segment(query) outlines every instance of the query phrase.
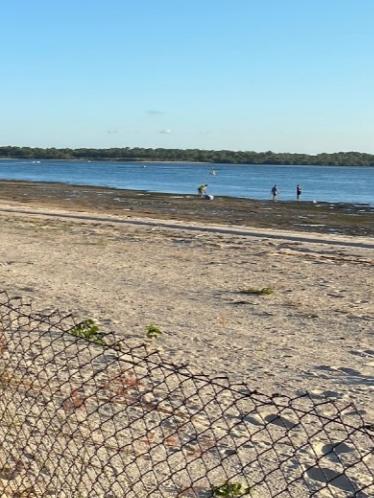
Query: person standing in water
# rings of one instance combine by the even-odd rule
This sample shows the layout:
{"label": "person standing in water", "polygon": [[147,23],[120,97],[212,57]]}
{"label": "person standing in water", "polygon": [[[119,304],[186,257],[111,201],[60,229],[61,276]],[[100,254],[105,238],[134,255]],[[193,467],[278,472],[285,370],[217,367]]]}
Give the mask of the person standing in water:
{"label": "person standing in water", "polygon": [[271,191],[272,195],[272,200],[275,201],[277,197],[279,192],[278,189],[277,185],[276,184],[272,187]]}
{"label": "person standing in water", "polygon": [[298,184],[296,187],[296,194],[297,200],[300,200],[300,197],[302,193],[302,189],[300,185]]}

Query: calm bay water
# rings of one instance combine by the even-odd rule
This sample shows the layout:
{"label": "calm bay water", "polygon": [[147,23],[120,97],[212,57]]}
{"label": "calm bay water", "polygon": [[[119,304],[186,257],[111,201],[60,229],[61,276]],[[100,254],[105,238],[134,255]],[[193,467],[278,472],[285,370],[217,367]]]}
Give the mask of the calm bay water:
{"label": "calm bay water", "polygon": [[[215,195],[261,199],[269,199],[271,186],[276,183],[280,191],[279,200],[295,200],[295,187],[298,182],[303,188],[302,200],[309,200],[374,204],[374,168],[364,167],[298,166],[251,165],[176,163],[133,163],[62,161],[44,160],[39,161],[23,160],[0,160],[0,179],[58,182],[79,185],[104,186],[116,188],[132,189],[182,194],[195,193],[198,185],[205,182],[209,185],[208,192]],[[216,172],[216,177],[211,174],[213,168]]]}

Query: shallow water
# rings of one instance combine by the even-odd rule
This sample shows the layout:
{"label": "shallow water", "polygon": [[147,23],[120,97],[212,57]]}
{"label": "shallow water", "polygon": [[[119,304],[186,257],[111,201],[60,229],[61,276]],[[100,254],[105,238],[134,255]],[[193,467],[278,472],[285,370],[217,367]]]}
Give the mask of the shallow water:
{"label": "shallow water", "polygon": [[[208,183],[208,192],[214,195],[261,199],[269,199],[271,187],[276,183],[280,191],[279,200],[295,200],[296,183],[303,187],[302,200],[309,200],[374,204],[374,167],[299,166],[260,165],[207,164],[197,163],[128,163],[84,161],[63,161],[43,160],[39,161],[23,160],[0,160],[0,179],[57,182],[80,185],[90,185],[129,189],[146,190],[154,192],[181,193],[181,194],[196,193],[197,186],[202,183]],[[214,169],[216,176],[211,175]]]}

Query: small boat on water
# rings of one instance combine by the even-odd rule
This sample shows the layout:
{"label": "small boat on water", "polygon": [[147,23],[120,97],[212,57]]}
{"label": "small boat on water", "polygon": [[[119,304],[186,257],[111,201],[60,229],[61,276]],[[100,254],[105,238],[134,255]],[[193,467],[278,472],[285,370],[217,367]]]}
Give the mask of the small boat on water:
{"label": "small boat on water", "polygon": [[210,176],[211,175],[214,176],[218,175],[217,174],[216,170],[212,169],[209,171]]}

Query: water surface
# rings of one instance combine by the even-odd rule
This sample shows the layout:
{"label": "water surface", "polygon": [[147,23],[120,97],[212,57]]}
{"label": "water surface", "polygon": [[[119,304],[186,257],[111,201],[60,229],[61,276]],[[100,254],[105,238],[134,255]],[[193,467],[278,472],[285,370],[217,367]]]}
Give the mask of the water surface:
{"label": "water surface", "polygon": [[[303,186],[302,200],[309,200],[374,204],[374,168],[370,167],[305,166],[249,165],[190,163],[135,163],[43,160],[39,161],[23,160],[0,160],[0,179],[57,182],[79,185],[105,186],[115,188],[132,189],[181,194],[195,193],[199,184],[208,183],[208,192],[214,195],[261,199],[269,199],[271,187],[276,183],[280,191],[279,200],[295,200],[296,183]],[[216,176],[211,175],[214,169]]]}

